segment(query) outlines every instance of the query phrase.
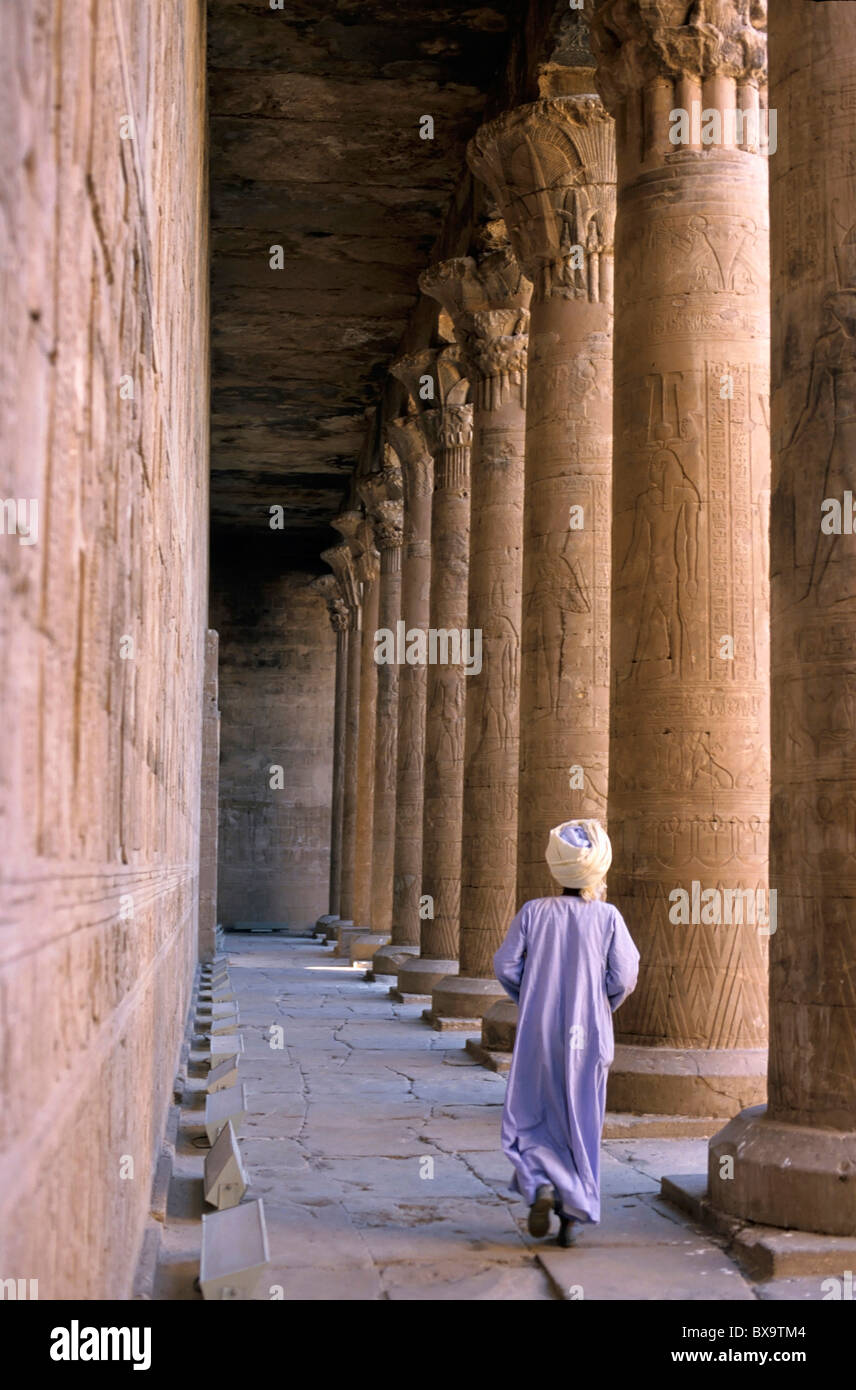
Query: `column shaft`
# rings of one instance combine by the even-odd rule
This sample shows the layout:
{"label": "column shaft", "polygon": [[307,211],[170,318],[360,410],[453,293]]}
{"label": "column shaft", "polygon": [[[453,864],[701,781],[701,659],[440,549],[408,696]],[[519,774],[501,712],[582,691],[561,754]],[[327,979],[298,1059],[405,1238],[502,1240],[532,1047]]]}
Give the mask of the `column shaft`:
{"label": "column shaft", "polygon": [[[769,484],[767,409],[769,332],[766,159],[727,140],[729,105],[736,104],[735,65],[755,88],[764,81],[764,34],[748,23],[742,4],[719,4],[722,33],[702,21],[673,26],[648,5],[606,0],[595,13],[592,32],[603,99],[616,118],[618,177],[615,271],[614,435],[611,728],[608,818],[614,853],[608,889],[635,936],[642,958],[638,988],[621,1010],[608,1102],[612,1109],[710,1115],[764,1096],[768,803],[768,592],[764,535]],[[684,106],[700,72],[709,141],[694,145],[697,110],[689,101],[686,144],[675,143],[671,112]]]}
{"label": "column shaft", "polygon": [[[425,777],[424,782],[422,895],[425,899],[417,958],[405,961],[397,973],[400,994],[430,995],[436,983],[457,971],[460,912],[461,844],[463,810],[465,713],[467,677],[463,661],[439,660],[428,668]],[[432,630],[458,635],[463,655],[463,640],[468,621],[467,609],[470,519],[470,453],[472,437],[472,406],[454,405],[426,413],[426,420],[436,416],[435,484],[432,505],[432,566],[430,596],[430,623]]]}
{"label": "column shaft", "polygon": [[710,1197],[717,1208],[744,1220],[841,1236],[856,1236],[856,839],[856,724],[854,718],[856,603],[856,557],[853,383],[856,379],[856,125],[853,120],[856,7],[845,3],[811,4],[799,0],[770,10],[770,104],[777,117],[779,148],[771,162],[773,495],[771,532],[772,752],[771,884],[777,896],[777,928],[771,936],[769,1107],[746,1110],[710,1142]]}
{"label": "column shaft", "polygon": [[342,846],[345,770],[346,719],[348,667],[348,633],[345,626],[336,628],[336,663],[332,791],[329,913],[337,919],[340,915],[340,893],[342,866]]}
{"label": "column shaft", "polygon": [[[337,817],[340,824],[337,880],[338,886],[337,920],[327,925],[327,935],[338,935],[340,926],[353,927],[357,792],[361,656],[359,584],[354,565],[354,551],[360,549],[356,541],[356,533],[361,521],[358,511],[342,513],[332,524],[346,537],[343,542],[323,552],[321,558],[333,569],[333,576],[324,576],[317,583],[329,591],[331,578],[335,579],[336,591],[328,596],[328,610],[337,635],[336,709],[334,728],[333,841],[335,846]],[[337,786],[340,786],[340,810],[337,809]],[[337,777],[337,756],[337,750],[342,778]],[[331,879],[333,871],[333,860],[331,851]]]}
{"label": "column shaft", "polygon": [[[422,823],[427,675],[426,659],[405,662],[399,667],[399,704],[396,789],[396,827],[393,869],[392,943],[401,946],[419,945],[419,905],[422,864]],[[429,604],[431,565],[431,495],[434,467],[415,417],[405,417],[388,423],[387,430],[401,463],[404,489],[404,534],[401,611],[408,647],[414,641],[412,634],[426,633],[429,623]]]}
{"label": "column shaft", "polygon": [[354,926],[368,931],[371,920],[372,859],[373,837],[376,718],[377,712],[378,667],[374,658],[380,594],[379,576],[375,564],[362,580],[359,730],[357,764],[357,793],[354,882]]}
{"label": "column shaft", "polygon": [[360,490],[368,510],[380,556],[380,570],[377,630],[372,636],[373,648],[372,657],[376,667],[376,711],[374,761],[374,807],[372,827],[371,895],[371,931],[355,938],[351,945],[351,961],[369,961],[390,936],[393,902],[393,864],[396,830],[397,748],[399,668],[391,651],[401,610],[402,477],[400,467],[389,464],[378,474],[372,475],[361,484]]}
{"label": "column shaft", "polygon": [[356,829],[360,695],[361,643],[358,610],[353,610],[351,616],[347,639],[347,690],[345,724],[345,743],[339,915],[341,922],[352,924],[354,919],[354,894],[356,847]]}

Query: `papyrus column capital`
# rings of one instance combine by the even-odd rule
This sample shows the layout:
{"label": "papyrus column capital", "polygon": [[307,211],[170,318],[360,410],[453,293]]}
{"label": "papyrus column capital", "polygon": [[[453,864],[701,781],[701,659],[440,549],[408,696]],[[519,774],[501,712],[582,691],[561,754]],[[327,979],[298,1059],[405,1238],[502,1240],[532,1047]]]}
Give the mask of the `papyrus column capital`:
{"label": "papyrus column capital", "polygon": [[[339,581],[335,574],[323,574],[313,581],[310,587],[320,594],[327,606],[330,623],[334,631],[339,632],[347,630],[350,626],[350,614],[349,607],[342,594]],[[331,552],[323,552],[321,557],[329,562],[326,558]]]}
{"label": "papyrus column capital", "polygon": [[345,541],[320,553],[322,558],[330,567],[337,585],[339,602],[333,597],[327,599],[331,622],[336,630],[340,630],[338,624],[339,618],[334,619],[334,603],[338,614],[343,612],[344,620],[342,627],[351,628],[356,627],[356,616],[359,606],[359,594],[356,574],[354,569],[353,556],[350,546]]}
{"label": "papyrus column capital", "polygon": [[[501,395],[509,384],[515,386],[525,400],[525,375],[529,317],[528,307],[533,287],[523,272],[510,246],[503,246],[476,259],[470,256],[453,258],[430,267],[420,275],[420,286],[424,293],[438,301],[450,316],[477,399],[485,396],[485,382],[495,380]],[[496,387],[486,393],[494,396]]]}
{"label": "papyrus column capital", "polygon": [[502,210],[516,258],[535,287],[535,300],[557,293],[567,298],[600,298],[600,276],[589,272],[593,259],[613,252],[616,171],[613,121],[597,95],[580,95],[545,99],[510,110],[482,127],[468,146],[467,155],[472,172],[487,185]]}
{"label": "papyrus column capital", "polygon": [[[426,445],[434,460],[434,488],[448,486],[453,477],[456,486],[466,485],[469,471],[468,460],[463,454],[472,445],[473,425],[473,408],[467,402],[470,386],[461,349],[456,343],[444,348],[427,348],[400,359],[391,370],[406,386],[417,409],[421,408],[419,423]],[[430,394],[425,394],[425,378],[431,378],[432,388]]]}
{"label": "papyrus column capital", "polygon": [[433,487],[433,462],[419,416],[412,415],[395,418],[386,422],[385,427],[390,442],[401,462],[405,501],[407,505],[413,497],[429,496]]}
{"label": "papyrus column capital", "polygon": [[597,63],[597,82],[606,105],[614,114],[628,95],[663,79],[670,81],[689,79],[700,82],[719,77],[760,86],[766,83],[766,0],[698,0],[690,6],[685,0],[600,0],[591,23],[591,44]]}

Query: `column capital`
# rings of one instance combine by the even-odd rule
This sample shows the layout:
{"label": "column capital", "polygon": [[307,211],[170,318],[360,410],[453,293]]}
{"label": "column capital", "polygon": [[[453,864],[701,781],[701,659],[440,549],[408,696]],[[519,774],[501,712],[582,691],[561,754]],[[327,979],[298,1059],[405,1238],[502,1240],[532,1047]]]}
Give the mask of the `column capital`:
{"label": "column capital", "polygon": [[[472,429],[472,409],[466,406],[471,384],[465,374],[463,354],[457,343],[441,348],[426,348],[399,359],[391,368],[392,373],[407,387],[419,416],[419,424],[428,449],[437,463],[438,451],[453,445],[467,445],[471,443]],[[462,439],[461,434],[465,420],[469,420],[469,437]],[[430,394],[425,394],[426,378],[430,380]]]}
{"label": "column capital", "polygon": [[380,566],[380,554],[376,544],[375,531],[373,521],[369,514],[365,513],[362,517],[357,532],[357,539],[361,547],[361,552],[357,558],[355,564],[356,573],[361,583],[366,584],[374,581],[378,578]]}
{"label": "column capital", "polygon": [[373,530],[375,543],[383,556],[384,552],[401,546],[403,537],[403,506],[401,484],[401,470],[390,470],[390,477],[385,478],[383,473],[374,475],[360,485],[360,489]]}
{"label": "column capital", "polygon": [[356,558],[360,551],[360,546],[358,540],[359,529],[362,521],[362,511],[358,508],[349,508],[331,520],[330,525],[341,534],[353,558]]}
{"label": "column capital", "polygon": [[419,415],[410,415],[388,420],[385,425],[389,440],[401,462],[405,500],[408,504],[413,497],[430,495],[433,487],[433,463]]}
{"label": "column capital", "polygon": [[375,540],[381,553],[381,564],[387,551],[400,549],[404,538],[404,504],[400,498],[383,498],[372,507],[371,518],[375,533]]}
{"label": "column capital", "polygon": [[766,85],[766,0],[700,0],[689,8],[684,0],[600,0],[591,22],[591,44],[597,63],[597,84],[608,109],[614,113],[628,95],[661,79],[672,81],[687,78],[700,82],[713,77],[729,77],[740,83]]}
{"label": "column capital", "polygon": [[599,276],[592,272],[592,262],[602,254],[612,254],[616,203],[616,166],[613,122],[598,95],[578,95],[543,99],[511,110],[482,126],[468,146],[467,156],[471,171],[487,185],[502,211],[517,259],[534,284],[537,301],[556,294],[566,298],[599,298]]}
{"label": "column capital", "polygon": [[[337,632],[347,630],[350,625],[350,618],[349,607],[341,593],[338,580],[334,574],[324,574],[312,581],[310,587],[323,598],[327,606],[329,619],[333,630]],[[321,557],[325,559],[329,552],[323,552]]]}
{"label": "column capital", "polygon": [[472,445],[473,431],[473,408],[471,404],[448,405],[447,407],[426,411],[423,417],[425,431],[431,451],[436,461],[438,453],[453,448],[468,448]]}
{"label": "column capital", "polygon": [[[523,272],[510,246],[506,245],[476,258],[469,256],[453,258],[433,265],[421,274],[419,281],[423,293],[437,300],[450,315],[471,380],[518,369],[521,359],[525,368],[529,313],[528,308],[533,286]],[[514,358],[513,364],[497,352],[499,339],[521,339],[517,344],[505,343],[506,352]]]}
{"label": "column capital", "polygon": [[[329,598],[325,592],[332,625],[337,631],[339,615],[344,617],[343,628],[356,628],[356,617],[359,606],[359,595],[351,550],[347,543],[343,542],[320,553],[322,558],[330,567],[333,572],[332,576],[322,576],[322,578],[333,578],[337,585],[339,602],[335,604],[335,598]],[[333,606],[338,617],[334,619]]]}

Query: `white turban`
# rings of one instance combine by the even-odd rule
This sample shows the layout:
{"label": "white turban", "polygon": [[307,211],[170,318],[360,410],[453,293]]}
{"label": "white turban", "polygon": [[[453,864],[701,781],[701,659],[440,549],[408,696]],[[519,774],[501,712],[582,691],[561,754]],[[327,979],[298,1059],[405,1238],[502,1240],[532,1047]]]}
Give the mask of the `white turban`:
{"label": "white turban", "polygon": [[547,863],[553,876],[563,887],[583,889],[583,895],[589,898],[594,896],[594,890],[604,878],[611,864],[612,852],[609,837],[599,821],[591,819],[569,821],[552,829],[546,853]]}

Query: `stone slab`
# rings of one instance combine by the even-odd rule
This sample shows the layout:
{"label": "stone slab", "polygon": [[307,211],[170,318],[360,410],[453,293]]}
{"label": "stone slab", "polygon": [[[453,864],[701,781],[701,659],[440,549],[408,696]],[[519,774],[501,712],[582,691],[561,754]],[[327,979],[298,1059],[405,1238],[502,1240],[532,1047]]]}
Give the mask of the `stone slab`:
{"label": "stone slab", "polygon": [[473,1259],[458,1259],[416,1269],[398,1266],[383,1268],[382,1277],[386,1298],[396,1301],[449,1301],[460,1302],[483,1301],[555,1301],[555,1296],[545,1272],[535,1268],[510,1268],[500,1263],[489,1264]]}
{"label": "stone slab", "polygon": [[476,1252],[484,1259],[515,1259],[531,1245],[531,1239],[523,1235],[508,1208],[498,1205],[492,1195],[488,1199],[445,1199],[440,1202],[422,1202],[392,1201],[375,1197],[345,1198],[345,1204],[352,1220],[375,1261],[380,1264],[417,1261],[445,1261],[452,1255]]}
{"label": "stone slab", "polygon": [[644,1259],[616,1258],[615,1252],[607,1249],[576,1248],[568,1250],[545,1246],[538,1247],[537,1259],[549,1276],[558,1296],[566,1300],[643,1301],[753,1301],[753,1290],[737,1269],[717,1247],[696,1243],[691,1247],[654,1246],[645,1250]]}
{"label": "stone slab", "polygon": [[433,1176],[420,1177],[420,1172],[425,1170],[420,1157],[402,1158],[383,1157],[336,1159],[324,1161],[321,1171],[341,1184],[345,1195],[379,1194],[394,1200],[424,1202],[429,1191],[433,1200],[443,1197],[486,1197],[490,1192],[459,1157],[428,1154],[422,1156],[433,1158]]}

